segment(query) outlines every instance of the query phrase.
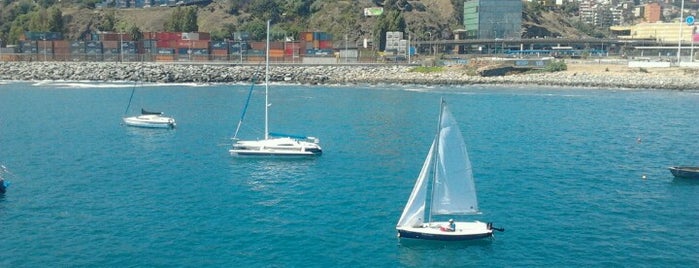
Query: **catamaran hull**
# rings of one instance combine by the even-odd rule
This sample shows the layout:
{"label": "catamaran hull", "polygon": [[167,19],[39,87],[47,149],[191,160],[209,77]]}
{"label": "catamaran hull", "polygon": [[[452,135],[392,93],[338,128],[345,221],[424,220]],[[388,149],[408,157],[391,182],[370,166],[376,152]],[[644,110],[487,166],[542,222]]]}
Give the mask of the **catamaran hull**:
{"label": "catamaran hull", "polygon": [[280,138],[252,141],[237,141],[229,151],[232,156],[241,157],[270,157],[287,158],[310,157],[314,157],[322,155],[322,149],[315,143],[305,141],[301,141],[288,137]]}
{"label": "catamaran hull", "polygon": [[322,155],[322,151],[314,151],[294,152],[272,151],[255,151],[233,150],[229,150],[232,156],[243,157],[268,157],[291,158],[297,158],[310,157],[314,157]]}

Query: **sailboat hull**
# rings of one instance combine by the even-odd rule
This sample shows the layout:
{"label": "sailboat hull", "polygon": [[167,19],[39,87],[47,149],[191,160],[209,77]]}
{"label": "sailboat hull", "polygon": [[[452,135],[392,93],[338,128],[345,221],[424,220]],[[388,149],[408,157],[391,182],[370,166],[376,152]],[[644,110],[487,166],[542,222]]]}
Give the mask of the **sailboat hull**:
{"label": "sailboat hull", "polygon": [[488,238],[493,236],[493,231],[489,224],[477,221],[475,222],[456,222],[456,231],[443,231],[439,226],[448,226],[446,222],[439,224],[433,222],[431,226],[417,227],[403,227],[397,228],[399,238],[444,241],[461,241]]}
{"label": "sailboat hull", "polygon": [[151,114],[145,114],[147,115],[142,115],[130,117],[123,118],[124,123],[129,126],[147,128],[174,128],[176,124],[174,119],[172,118],[159,115]]}

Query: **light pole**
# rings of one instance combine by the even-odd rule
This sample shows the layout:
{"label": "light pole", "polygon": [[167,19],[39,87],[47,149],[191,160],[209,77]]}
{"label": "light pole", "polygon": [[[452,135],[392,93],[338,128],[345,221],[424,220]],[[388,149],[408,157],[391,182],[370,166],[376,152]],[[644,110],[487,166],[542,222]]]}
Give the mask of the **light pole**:
{"label": "light pole", "polygon": [[46,56],[46,38],[42,33],[43,49],[44,61],[45,63],[47,59]]}
{"label": "light pole", "polygon": [[432,54],[432,49],[433,51],[432,44],[432,34],[431,32],[427,32],[428,36],[429,36],[428,43],[429,52],[431,52],[427,54],[429,55]]}
{"label": "light pole", "polygon": [[677,63],[679,67],[679,65],[681,60],[680,56],[681,52],[682,38],[682,29],[684,4],[684,0],[682,0],[681,3],[681,10],[679,18],[679,26],[680,24],[679,31],[678,47],[677,56]]}

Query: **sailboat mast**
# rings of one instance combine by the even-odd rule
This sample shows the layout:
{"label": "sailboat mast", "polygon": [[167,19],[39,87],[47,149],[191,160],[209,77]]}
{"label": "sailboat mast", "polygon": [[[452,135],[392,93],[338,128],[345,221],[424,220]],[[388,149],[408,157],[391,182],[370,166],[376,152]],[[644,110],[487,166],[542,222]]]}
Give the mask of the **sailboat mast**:
{"label": "sailboat mast", "polygon": [[269,114],[268,110],[269,106],[268,95],[269,73],[269,57],[270,35],[270,21],[268,19],[267,24],[266,48],[265,55],[266,55],[265,60],[265,65],[266,63],[265,70],[265,131],[264,136],[266,141],[268,139],[269,131],[269,127],[268,120]]}
{"label": "sailboat mast", "polygon": [[137,70],[137,75],[136,80],[134,83],[127,107],[126,107],[124,115],[125,115],[128,113],[132,100],[136,87],[137,84],[140,77],[140,67],[138,71]]}
{"label": "sailboat mast", "polygon": [[[433,154],[433,164],[431,180],[429,184],[430,190],[430,198],[429,202],[432,203],[434,199],[434,191],[438,167],[438,158],[440,154],[440,139],[442,127],[442,119],[443,113],[446,103],[444,99],[445,98],[441,98],[440,105],[440,113],[439,113],[437,129],[434,144],[434,148],[435,152]],[[432,222],[432,209],[431,204],[429,207],[428,222]]]}

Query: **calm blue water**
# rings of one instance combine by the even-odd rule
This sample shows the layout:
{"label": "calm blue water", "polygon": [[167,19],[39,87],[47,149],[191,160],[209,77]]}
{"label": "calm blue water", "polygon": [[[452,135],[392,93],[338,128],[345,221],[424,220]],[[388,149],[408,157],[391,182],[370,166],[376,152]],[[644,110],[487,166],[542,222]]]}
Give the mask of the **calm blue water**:
{"label": "calm blue water", "polygon": [[[318,136],[325,151],[322,157],[309,160],[244,160],[232,158],[227,152],[249,85],[150,85],[137,89],[132,107],[164,111],[177,119],[178,128],[172,131],[129,128],[120,124],[132,88],[129,84],[13,83],[0,84],[0,162],[13,172],[9,192],[0,198],[0,267],[90,266],[289,267],[566,266],[699,267],[699,181],[675,180],[667,169],[671,164],[699,165],[699,92],[511,87],[286,86],[272,86],[271,131]],[[398,242],[395,226],[432,140],[441,97],[445,97],[460,125],[470,150],[482,212],[477,218],[507,229],[492,241],[455,244]],[[241,137],[258,138],[262,124],[260,90],[255,95]]]}

